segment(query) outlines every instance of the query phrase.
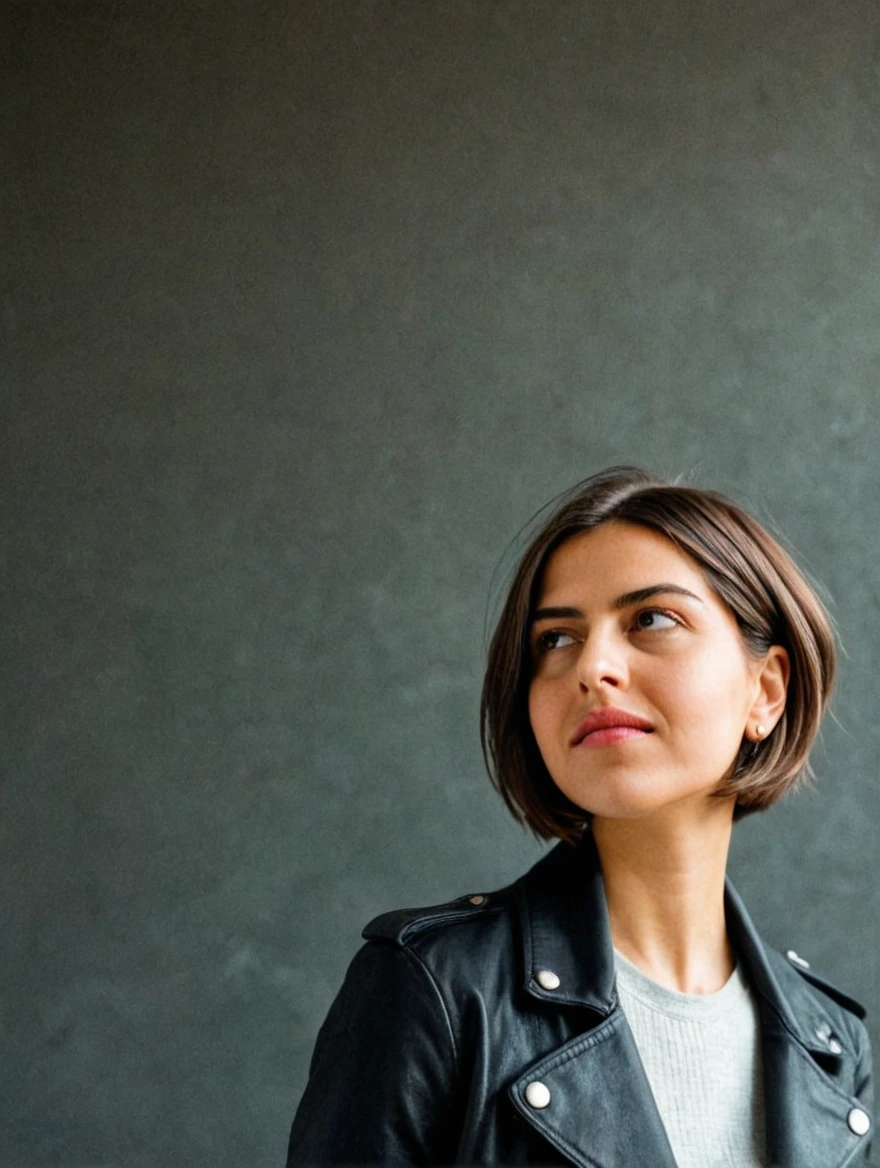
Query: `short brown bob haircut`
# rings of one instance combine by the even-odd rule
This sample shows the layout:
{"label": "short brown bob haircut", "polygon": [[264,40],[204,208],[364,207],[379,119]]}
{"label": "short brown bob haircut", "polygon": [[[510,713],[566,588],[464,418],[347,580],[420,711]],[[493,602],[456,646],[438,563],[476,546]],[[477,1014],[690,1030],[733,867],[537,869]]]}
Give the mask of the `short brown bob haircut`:
{"label": "short brown bob haircut", "polygon": [[531,729],[528,706],[531,667],[529,628],[545,564],[556,548],[571,537],[612,521],[640,526],[665,536],[700,566],[710,586],[736,619],[746,650],[761,656],[774,644],[784,646],[791,660],[785,711],[769,737],[755,744],[744,739],[731,777],[719,788],[718,795],[736,795],[735,816],[769,807],[787,791],[812,778],[808,756],[832,691],[836,668],[835,638],[824,607],[788,554],[758,522],[730,500],[715,492],[667,483],[636,467],[616,466],[589,477],[564,494],[531,541],[517,567],[491,642],[481,698],[481,741],[490,776],[515,818],[541,838],[577,839],[591,816],[561,793],[547,771]]}

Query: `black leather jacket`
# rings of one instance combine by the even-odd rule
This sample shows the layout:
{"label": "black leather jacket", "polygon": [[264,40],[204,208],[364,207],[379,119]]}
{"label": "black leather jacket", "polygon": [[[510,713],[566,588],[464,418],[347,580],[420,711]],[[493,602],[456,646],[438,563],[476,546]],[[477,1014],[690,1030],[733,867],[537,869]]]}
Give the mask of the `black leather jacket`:
{"label": "black leather jacket", "polygon": [[[463,1164],[470,1165],[573,1164],[598,1168],[675,1168],[675,1161],[616,992],[613,956],[601,870],[589,835],[576,847],[561,843],[520,880],[497,893],[467,897],[438,907],[389,913],[372,921],[318,1038],[306,1090],[292,1127],[287,1164]],[[802,967],[796,955],[784,956],[762,943],[735,892],[727,886],[728,935],[760,1003],[765,1083],[767,1160],[775,1168],[838,1168],[866,1163],[873,1124],[870,1049],[861,1006]]]}

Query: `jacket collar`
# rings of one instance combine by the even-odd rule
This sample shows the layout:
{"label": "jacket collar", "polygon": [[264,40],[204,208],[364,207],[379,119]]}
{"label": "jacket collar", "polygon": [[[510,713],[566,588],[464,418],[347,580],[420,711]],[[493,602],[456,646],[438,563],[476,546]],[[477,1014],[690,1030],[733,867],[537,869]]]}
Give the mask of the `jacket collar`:
{"label": "jacket collar", "polygon": [[728,879],[725,891],[726,922],[732,947],[744,966],[751,986],[760,999],[763,1012],[771,1011],[782,1028],[808,1050],[820,1056],[827,1056],[827,1045],[819,1039],[811,1012],[815,1010],[815,996],[805,989],[802,976],[785,963],[777,962],[771,963],[770,957],[741,900]]}
{"label": "jacket collar", "polygon": [[[609,1107],[609,1091],[618,1084],[621,1108],[640,1100],[642,1123],[652,1154],[638,1161],[660,1166],[675,1165],[629,1030],[618,1007],[610,927],[599,858],[589,832],[577,845],[559,844],[514,886],[523,940],[523,985],[533,999],[584,1008],[599,1016],[583,1034],[526,1069],[510,1091],[522,1115],[577,1164],[608,1166],[635,1161],[623,1145],[627,1125],[609,1125],[603,1153],[584,1158],[577,1144],[579,1106],[589,1099],[596,1108]],[[820,1040],[822,1000],[782,956],[764,946],[735,890],[728,882],[724,899],[730,940],[757,996],[761,1018],[765,1081],[767,1151],[772,1164],[791,1168],[820,1163],[824,1166],[851,1164],[863,1142],[847,1128],[848,1110],[860,1101],[844,1094],[823,1069],[829,1057],[828,1046]],[[564,1106],[537,1112],[528,1107],[524,1093],[534,1077],[550,1080]],[[538,975],[549,970],[560,980],[543,987]],[[564,1105],[570,1094],[573,1106]]]}
{"label": "jacket collar", "polygon": [[[523,938],[523,984],[530,995],[544,1000],[589,1008],[604,1018],[616,1005],[614,955],[603,879],[594,842],[589,831],[578,844],[560,843],[530,870],[517,884],[516,891]],[[551,992],[542,987],[536,976],[542,971],[551,971],[559,977],[559,987]]]}
{"label": "jacket collar", "polygon": [[[596,846],[588,831],[577,844],[559,843],[519,881],[516,890],[523,937],[523,983],[529,995],[551,1002],[581,1006],[606,1017],[617,1004],[614,956],[604,884]],[[785,1028],[807,1048],[823,1054],[826,1048],[817,1038],[811,1024],[791,1003],[802,1004],[802,976],[785,965],[771,964],[766,949],[735,889],[728,879],[725,891],[726,921],[732,945],[744,967],[752,987]],[[541,986],[536,974],[547,969],[559,976],[559,987],[550,991]]]}

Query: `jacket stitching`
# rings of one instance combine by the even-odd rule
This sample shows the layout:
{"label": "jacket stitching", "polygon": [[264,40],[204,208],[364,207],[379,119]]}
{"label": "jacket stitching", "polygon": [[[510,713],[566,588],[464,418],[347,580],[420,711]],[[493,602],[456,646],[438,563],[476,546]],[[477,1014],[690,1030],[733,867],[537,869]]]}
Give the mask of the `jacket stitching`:
{"label": "jacket stitching", "polygon": [[408,946],[404,946],[403,950],[422,971],[428,980],[440,1004],[448,1035],[452,1052],[456,1076],[460,1074],[459,1054],[448,1008],[438,983],[432,972],[421,956]]}
{"label": "jacket stitching", "polygon": [[532,1068],[530,1073],[534,1073],[539,1069],[543,1071],[551,1071],[555,1069],[586,1051],[600,1045],[614,1036],[619,1029],[620,1021],[623,1017],[622,1011],[616,1009],[611,1015],[586,1035],[580,1036],[570,1044],[566,1044],[562,1050],[549,1057],[549,1061],[541,1061]]}

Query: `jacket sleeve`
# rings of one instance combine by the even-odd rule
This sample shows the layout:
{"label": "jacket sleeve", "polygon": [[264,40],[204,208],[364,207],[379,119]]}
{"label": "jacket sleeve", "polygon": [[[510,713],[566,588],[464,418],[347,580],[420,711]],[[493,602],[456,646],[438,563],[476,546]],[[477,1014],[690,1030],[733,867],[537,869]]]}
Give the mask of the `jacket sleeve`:
{"label": "jacket sleeve", "polygon": [[308,1083],[293,1122],[288,1151],[288,1168],[310,1165],[385,1165],[451,1163],[455,1158],[454,1086],[456,1081],[456,1048],[448,1014],[436,983],[418,956],[409,949],[383,940],[369,940],[352,961],[341,989],[319,1033],[311,1063]]}

